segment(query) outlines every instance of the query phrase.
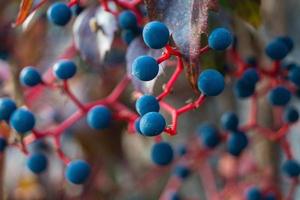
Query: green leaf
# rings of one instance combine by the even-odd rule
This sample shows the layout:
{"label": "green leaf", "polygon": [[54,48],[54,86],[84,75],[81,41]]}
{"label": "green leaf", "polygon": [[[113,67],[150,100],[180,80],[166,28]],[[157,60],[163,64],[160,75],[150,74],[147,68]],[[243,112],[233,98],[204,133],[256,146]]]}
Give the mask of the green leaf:
{"label": "green leaf", "polygon": [[261,1],[259,0],[219,0],[219,4],[222,5],[220,6],[231,12],[235,15],[239,17],[243,20],[250,24],[254,27],[256,28],[260,26],[261,22],[260,5]]}

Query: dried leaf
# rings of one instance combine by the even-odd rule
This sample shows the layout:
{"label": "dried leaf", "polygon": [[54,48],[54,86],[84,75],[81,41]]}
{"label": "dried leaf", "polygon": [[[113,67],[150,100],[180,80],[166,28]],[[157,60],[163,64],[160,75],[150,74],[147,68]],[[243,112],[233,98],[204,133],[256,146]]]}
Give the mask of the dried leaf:
{"label": "dried leaf", "polygon": [[[153,50],[148,48],[143,41],[141,37],[138,37],[133,40],[128,47],[126,54],[127,69],[127,73],[131,78],[131,70],[132,64],[135,59],[136,58],[143,55],[149,55],[155,58],[156,58],[162,54],[161,50]],[[153,88],[157,79],[157,78],[162,72],[163,66],[164,65],[160,64],[160,71],[157,77],[154,79],[150,81],[141,81],[134,77],[132,77],[133,82],[132,80],[134,86],[137,91],[144,93],[148,93],[148,94],[153,92]]]}
{"label": "dried leaf", "polygon": [[261,1],[259,0],[245,0],[241,1],[231,0],[220,0],[220,5],[231,12],[232,13],[236,15],[251,25],[256,28],[258,28],[262,21],[261,18],[260,9],[260,5]]}
{"label": "dried leaf", "polygon": [[187,68],[187,77],[192,87],[196,90],[196,81],[199,74],[200,68],[199,64],[201,43],[201,34],[207,34],[207,26],[208,14],[210,10],[217,10],[217,0],[188,0],[184,1],[180,0],[145,0],[149,16],[151,20],[156,20],[163,21],[167,25],[171,32],[173,40],[175,44],[179,49],[184,56],[186,62]]}
{"label": "dried leaf", "polygon": [[22,0],[22,2],[21,2],[19,11],[15,24],[14,22],[14,26],[18,26],[22,24],[26,19],[29,15],[34,1],[32,0]]}

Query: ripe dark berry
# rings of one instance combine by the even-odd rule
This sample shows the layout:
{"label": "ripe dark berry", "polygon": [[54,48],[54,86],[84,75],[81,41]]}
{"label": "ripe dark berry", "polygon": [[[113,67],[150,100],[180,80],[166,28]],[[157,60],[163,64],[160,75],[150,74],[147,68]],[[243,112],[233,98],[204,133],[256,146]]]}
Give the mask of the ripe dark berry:
{"label": "ripe dark berry", "polygon": [[140,129],[140,117],[136,119],[134,124],[135,126],[135,128],[136,132],[137,132],[142,135],[143,135]]}
{"label": "ripe dark berry", "polygon": [[65,4],[61,2],[55,2],[57,3],[53,3],[49,8],[47,12],[47,16],[49,20],[50,21],[54,24],[60,26],[65,26],[70,20],[72,16],[72,13],[70,8]]}
{"label": "ripe dark berry", "polygon": [[0,152],[3,152],[5,149],[7,145],[7,141],[6,138],[5,138],[1,136],[0,137]]}
{"label": "ripe dark berry", "polygon": [[140,120],[140,130],[144,136],[155,136],[160,134],[164,131],[166,124],[164,117],[159,113],[157,112],[149,112],[142,116]]}
{"label": "ripe dark berry", "polygon": [[254,94],[255,90],[255,84],[251,83],[250,81],[243,78],[242,78],[238,80],[237,81],[234,86],[234,94],[239,98],[245,98],[249,97]]}
{"label": "ripe dark berry", "polygon": [[266,46],[265,51],[266,53],[271,59],[276,60],[282,60],[288,53],[288,49],[287,45],[283,42],[279,40],[275,39],[274,39]]}
{"label": "ripe dark berry", "polygon": [[182,145],[178,147],[177,152],[179,156],[183,156],[187,153],[187,149],[185,145]]}
{"label": "ripe dark berry", "polygon": [[169,39],[169,31],[165,24],[162,23],[157,21],[153,21],[148,23],[144,26],[143,33],[143,39],[147,46],[153,49],[160,49],[162,48],[168,43]]}
{"label": "ripe dark berry", "polygon": [[246,147],[247,147],[248,143],[248,139],[244,132],[233,132],[235,133],[231,134],[227,142],[227,149],[230,154],[235,156],[239,156]]}
{"label": "ripe dark berry", "polygon": [[219,133],[215,126],[209,123],[203,123],[198,129],[198,134],[200,137],[202,142],[205,146],[209,148],[213,148],[217,146],[220,142],[221,141],[220,138]]}
{"label": "ripe dark berry", "polygon": [[123,29],[133,29],[137,27],[137,19],[135,15],[132,11],[127,10],[122,12],[121,12],[118,18],[119,26]]}
{"label": "ripe dark berry", "polygon": [[160,108],[159,104],[155,97],[151,95],[142,95],[136,102],[136,108],[137,112],[141,115],[143,115],[149,112],[158,112]]}
{"label": "ripe dark berry", "polygon": [[232,112],[227,112],[223,114],[221,118],[221,124],[224,129],[230,131],[236,131],[238,127],[239,121],[239,120],[236,114]]}
{"label": "ripe dark berry", "polygon": [[224,28],[215,28],[212,33],[209,35],[208,42],[209,47],[215,50],[220,50],[220,51],[224,50],[230,46],[233,41],[233,37],[230,31]]}
{"label": "ripe dark berry", "polygon": [[122,39],[126,44],[130,44],[134,39],[135,38],[136,38],[138,34],[135,32],[131,30],[123,30],[121,34]]}
{"label": "ripe dark berry", "polygon": [[284,116],[283,118],[285,122],[289,123],[293,123],[297,121],[298,121],[299,117],[299,114],[296,108],[292,107],[287,107],[289,108],[286,108],[284,112]]}
{"label": "ripe dark berry", "polygon": [[27,162],[27,166],[33,173],[38,174],[43,172],[47,169],[48,163],[47,157],[44,154],[40,153],[34,153],[30,155],[29,156]]}
{"label": "ripe dark berry", "polygon": [[95,106],[88,112],[87,117],[87,122],[90,127],[94,129],[99,130],[103,129],[108,128],[111,123],[112,118],[112,114],[110,110],[107,107],[103,106]]}
{"label": "ripe dark berry", "polygon": [[291,94],[289,90],[282,86],[278,86],[270,91],[268,98],[270,103],[274,106],[284,106],[289,102],[291,98]]}
{"label": "ripe dark berry", "polygon": [[157,62],[153,57],[147,56],[141,56],[137,58],[136,58],[133,63],[132,66],[132,74],[140,80],[143,81],[149,81],[155,78],[157,75],[159,71],[159,66]]}
{"label": "ripe dark berry", "polygon": [[198,79],[198,87],[201,92],[208,96],[216,96],[220,94],[224,89],[225,85],[224,78],[222,74],[216,70],[210,69],[208,69],[201,72]]}
{"label": "ripe dark berry", "polygon": [[24,68],[23,68],[20,74],[20,82],[25,86],[32,87],[38,85],[42,80],[40,74],[35,68],[31,67],[26,67]]}
{"label": "ripe dark berry", "polygon": [[86,162],[82,160],[75,160],[71,162],[70,162],[67,167],[65,172],[65,176],[70,183],[77,184],[83,184],[88,178],[90,174],[91,170],[90,165]]}
{"label": "ripe dark berry", "polygon": [[262,200],[263,195],[262,194],[261,190],[259,188],[255,187],[252,187],[248,189],[246,196],[246,200]]}
{"label": "ripe dark berry", "polygon": [[0,98],[0,120],[9,120],[11,115],[17,108],[16,104],[15,103],[12,99],[5,97],[4,98]]}
{"label": "ripe dark berry", "polygon": [[257,70],[252,68],[248,68],[250,69],[247,69],[244,73],[242,77],[242,79],[244,79],[248,81],[254,85],[259,81],[259,76]]}
{"label": "ripe dark berry", "polygon": [[282,167],[283,172],[288,176],[291,177],[295,177],[299,176],[300,172],[300,167],[299,163],[295,160],[289,160],[285,161]]}
{"label": "ripe dark berry", "polygon": [[190,169],[187,167],[182,165],[178,165],[175,167],[174,174],[174,175],[182,179],[186,179],[190,174]]}
{"label": "ripe dark berry", "polygon": [[73,77],[76,73],[76,66],[74,62],[69,60],[62,60],[58,62],[53,66],[53,70],[55,77],[62,80],[66,80]]}
{"label": "ripe dark berry", "polygon": [[154,163],[158,165],[163,166],[170,164],[172,162],[174,154],[173,156],[173,150],[170,144],[166,142],[159,142],[161,143],[157,143],[152,146],[151,154],[151,158]]}
{"label": "ripe dark berry", "polygon": [[286,46],[288,50],[289,53],[293,48],[294,47],[294,43],[292,39],[288,36],[279,36],[281,37],[277,37],[277,41],[278,40],[284,43]]}
{"label": "ripe dark berry", "polygon": [[15,129],[18,133],[23,134],[33,129],[33,128],[35,124],[35,118],[33,114],[33,113],[28,110],[23,108],[19,108],[13,112],[10,118],[10,125],[11,125],[13,129]]}
{"label": "ripe dark berry", "polygon": [[298,87],[300,87],[300,67],[294,67],[289,71],[288,76],[289,80],[293,83]]}

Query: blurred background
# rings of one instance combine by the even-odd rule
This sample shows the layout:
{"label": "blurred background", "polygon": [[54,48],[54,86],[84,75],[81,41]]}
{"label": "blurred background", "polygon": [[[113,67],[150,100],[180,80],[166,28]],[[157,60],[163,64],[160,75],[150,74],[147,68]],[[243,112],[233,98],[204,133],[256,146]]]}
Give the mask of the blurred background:
{"label": "blurred background", "polygon": [[[77,109],[61,92],[44,89],[33,101],[26,102],[26,92],[19,82],[19,71],[26,66],[36,66],[44,74],[62,54],[73,54],[80,73],[70,82],[72,90],[79,99],[86,102],[105,97],[121,79],[126,72],[126,55],[130,48],[121,38],[121,33],[118,29],[113,35],[102,35],[92,29],[93,22],[107,24],[113,30],[118,25],[114,17],[104,15],[96,1],[90,0],[80,1],[85,9],[64,28],[54,26],[48,22],[46,15],[47,8],[55,1],[49,0],[33,14],[21,25],[17,27],[12,26],[17,17],[21,0],[0,1],[0,96],[12,96],[21,106],[28,102],[37,117],[37,129],[45,129],[60,123]],[[128,134],[126,123],[114,122],[112,128],[103,132],[92,131],[83,119],[63,134],[61,139],[63,151],[71,158],[84,158],[91,164],[93,173],[87,184],[80,186],[69,185],[64,178],[64,165],[54,152],[53,141],[44,138],[29,145],[29,150],[46,152],[49,160],[48,171],[37,177],[26,168],[26,158],[16,147],[9,147],[1,157],[1,196],[5,199],[101,199],[147,200],[158,199],[172,171],[172,166],[161,168],[154,166],[150,159],[150,150],[153,140],[137,135]],[[219,11],[208,13],[208,31],[217,26],[225,26],[232,30],[238,39],[238,49],[244,59],[255,57],[261,66],[267,66],[270,62],[264,54],[264,45],[275,36],[288,35],[295,41],[295,49],[285,60],[297,62],[300,55],[299,47],[300,41],[300,23],[299,19],[300,1],[296,0],[219,0]],[[209,99],[201,108],[183,115],[179,120],[178,133],[175,137],[164,136],[164,139],[172,143],[175,151],[183,145],[188,145],[198,124],[204,121],[218,122],[222,113],[226,111],[237,111],[243,122],[247,120],[249,101],[236,101],[232,92],[233,81],[227,76],[227,85],[224,93],[219,97]],[[262,170],[267,169],[272,171],[275,180],[282,189],[286,190],[286,180],[281,180],[278,168],[282,158],[278,146],[269,142],[260,136],[254,134],[255,143],[245,157],[252,156]],[[185,75],[181,77],[168,101],[178,107],[197,97]],[[180,190],[181,195],[187,199],[205,199],[203,188],[204,181],[197,173],[193,173]],[[214,66],[222,71],[228,63],[225,54],[212,52],[200,58],[197,64],[202,69]],[[194,0],[181,1],[172,0],[174,12],[169,12],[167,16],[176,21],[185,20],[185,16],[179,15],[180,10],[191,13],[195,8],[189,7]],[[162,90],[162,86],[169,78],[174,68],[165,68],[164,72],[154,84],[140,86],[157,94]],[[265,126],[272,127],[273,121],[270,108],[263,98],[260,103],[259,119]],[[289,135],[294,153],[300,159],[298,124]],[[122,96],[122,101],[134,110],[133,88],[131,85]],[[214,156],[210,161],[215,174],[219,175],[218,164],[223,157],[226,163],[235,162],[225,156]],[[9,139],[11,144],[20,138],[3,126],[1,130]],[[259,174],[245,174],[244,178],[259,177]],[[74,50],[74,41],[80,49]],[[35,0],[33,4],[37,5],[41,1]],[[161,52],[151,52],[156,56]],[[293,102],[299,109],[299,103]],[[142,5],[140,9],[147,10]],[[218,183],[222,185],[221,178]],[[300,199],[300,194],[295,199]],[[155,2],[159,4],[163,0]]]}

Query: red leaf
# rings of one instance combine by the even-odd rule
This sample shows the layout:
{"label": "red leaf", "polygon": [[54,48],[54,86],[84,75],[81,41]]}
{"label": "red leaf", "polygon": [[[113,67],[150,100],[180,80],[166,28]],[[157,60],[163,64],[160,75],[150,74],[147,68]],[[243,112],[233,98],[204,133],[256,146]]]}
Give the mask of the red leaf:
{"label": "red leaf", "polygon": [[15,23],[14,22],[14,26],[18,26],[22,24],[26,19],[29,16],[30,12],[31,9],[33,4],[33,0],[22,0],[22,2],[21,2],[19,11],[18,16]]}

